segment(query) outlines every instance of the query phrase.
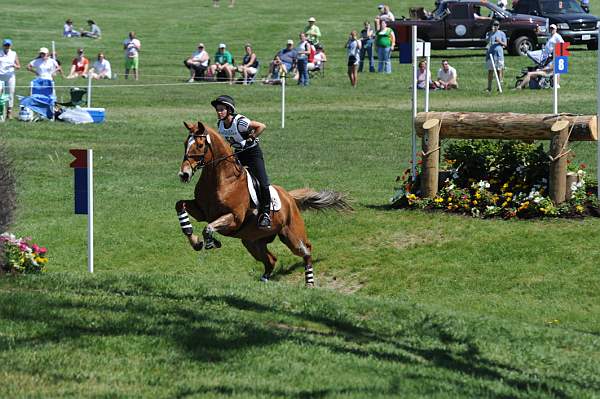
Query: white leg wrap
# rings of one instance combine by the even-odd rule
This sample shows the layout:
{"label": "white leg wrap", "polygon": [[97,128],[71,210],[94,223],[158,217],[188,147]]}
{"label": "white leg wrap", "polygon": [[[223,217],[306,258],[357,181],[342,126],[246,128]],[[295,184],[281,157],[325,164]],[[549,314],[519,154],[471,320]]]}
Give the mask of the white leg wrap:
{"label": "white leg wrap", "polygon": [[188,236],[193,234],[193,228],[190,221],[188,213],[184,210],[180,213],[178,213],[179,222],[183,233]]}

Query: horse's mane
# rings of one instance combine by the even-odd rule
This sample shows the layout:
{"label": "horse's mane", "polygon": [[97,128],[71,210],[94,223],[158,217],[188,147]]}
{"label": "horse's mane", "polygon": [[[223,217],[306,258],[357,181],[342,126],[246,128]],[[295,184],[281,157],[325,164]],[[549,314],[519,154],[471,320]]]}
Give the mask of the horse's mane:
{"label": "horse's mane", "polygon": [[224,152],[220,155],[230,155],[234,153],[230,146],[222,136],[222,135],[218,133],[215,129],[203,123],[202,124],[204,127],[205,131],[210,137],[211,142],[214,148],[219,150],[219,152]]}

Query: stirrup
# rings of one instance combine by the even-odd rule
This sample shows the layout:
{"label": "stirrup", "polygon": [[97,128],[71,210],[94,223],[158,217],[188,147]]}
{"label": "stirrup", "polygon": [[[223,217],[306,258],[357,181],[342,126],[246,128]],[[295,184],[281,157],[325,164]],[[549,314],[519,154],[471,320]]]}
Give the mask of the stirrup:
{"label": "stirrup", "polygon": [[271,229],[271,219],[269,213],[260,213],[258,220],[258,228],[262,230],[267,230]]}

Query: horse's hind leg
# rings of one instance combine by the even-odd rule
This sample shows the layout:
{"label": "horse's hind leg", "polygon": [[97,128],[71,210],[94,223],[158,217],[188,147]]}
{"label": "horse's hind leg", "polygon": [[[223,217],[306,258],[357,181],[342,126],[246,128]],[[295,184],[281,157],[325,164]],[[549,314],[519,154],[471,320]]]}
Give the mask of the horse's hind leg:
{"label": "horse's hind leg", "polygon": [[305,270],[305,283],[307,287],[314,287],[314,273],[312,263],[312,255],[311,257],[312,246],[307,237],[303,220],[299,214],[298,217],[293,224],[291,224],[283,228],[279,234],[280,240],[296,255],[303,258]]}
{"label": "horse's hind leg", "polygon": [[260,281],[267,282],[270,278],[277,260],[276,256],[271,253],[267,248],[267,244],[273,240],[270,239],[265,239],[256,241],[242,240],[242,243],[255,259],[263,263],[265,271]]}
{"label": "horse's hind leg", "polygon": [[190,213],[196,220],[200,221],[204,220],[204,215],[201,209],[196,204],[194,200],[181,200],[176,203],[175,209],[177,213],[182,231],[187,237],[193,249],[197,251],[201,250],[203,246],[203,242],[197,235],[193,234],[193,228],[189,217]]}

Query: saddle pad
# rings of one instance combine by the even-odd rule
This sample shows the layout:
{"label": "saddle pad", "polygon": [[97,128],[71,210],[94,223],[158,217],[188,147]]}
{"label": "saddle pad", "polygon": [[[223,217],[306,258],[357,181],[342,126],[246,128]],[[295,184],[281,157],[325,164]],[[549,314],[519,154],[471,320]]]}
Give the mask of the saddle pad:
{"label": "saddle pad", "polygon": [[[275,188],[271,185],[269,188],[271,199],[271,205],[270,209],[273,211],[279,211],[281,208],[281,202],[279,194]],[[256,206],[258,206],[258,196],[253,184],[252,180],[253,178],[250,174],[247,169],[244,169],[247,175],[247,181],[248,189],[251,199],[252,203]]]}

